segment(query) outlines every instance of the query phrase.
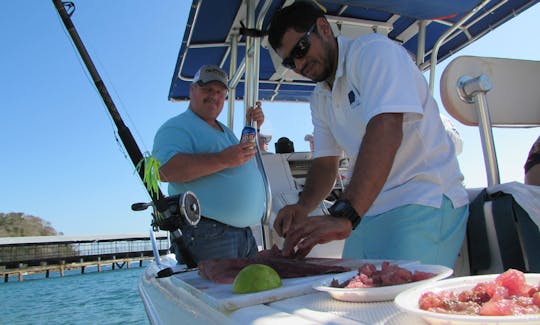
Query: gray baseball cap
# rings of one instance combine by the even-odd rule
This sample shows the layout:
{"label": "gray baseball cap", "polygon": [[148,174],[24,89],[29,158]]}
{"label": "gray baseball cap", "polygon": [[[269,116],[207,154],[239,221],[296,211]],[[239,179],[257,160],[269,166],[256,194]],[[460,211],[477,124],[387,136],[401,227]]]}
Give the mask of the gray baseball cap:
{"label": "gray baseball cap", "polygon": [[272,136],[271,135],[267,135],[260,133],[259,132],[259,136],[263,142],[267,143],[271,143],[270,142],[272,138]]}
{"label": "gray baseball cap", "polygon": [[228,89],[228,76],[226,72],[218,66],[214,65],[203,65],[197,72],[194,77],[193,83],[200,83],[205,84],[212,81],[216,81],[221,82]]}

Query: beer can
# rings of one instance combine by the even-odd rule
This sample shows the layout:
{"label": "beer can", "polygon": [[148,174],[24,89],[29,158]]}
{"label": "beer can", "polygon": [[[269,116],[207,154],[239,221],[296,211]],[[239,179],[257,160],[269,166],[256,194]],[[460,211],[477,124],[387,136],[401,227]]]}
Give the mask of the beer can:
{"label": "beer can", "polygon": [[241,136],[240,143],[244,143],[248,142],[255,143],[256,141],[256,129],[250,126],[245,126],[242,131]]}

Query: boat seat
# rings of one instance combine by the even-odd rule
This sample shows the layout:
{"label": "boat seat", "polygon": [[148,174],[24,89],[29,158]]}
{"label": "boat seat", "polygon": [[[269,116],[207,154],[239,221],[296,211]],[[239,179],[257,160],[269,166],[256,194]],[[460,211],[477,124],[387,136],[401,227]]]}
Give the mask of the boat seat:
{"label": "boat seat", "polygon": [[[528,185],[517,183],[500,184],[499,172],[492,131],[492,127],[531,127],[540,126],[540,62],[536,61],[468,56],[461,56],[450,62],[445,69],[441,78],[440,88],[443,105],[450,115],[464,125],[479,127],[486,169],[487,191],[492,192],[500,187],[514,189],[520,196],[521,202],[538,202],[538,191]],[[483,202],[483,217],[485,225],[481,227],[481,237],[485,238],[490,263],[480,270],[474,270],[474,274],[500,273],[505,271],[504,255],[509,252],[502,253],[499,244],[503,241],[501,229],[496,229],[496,221],[493,202]],[[532,221],[537,225],[540,218],[538,204],[525,211],[528,213],[527,224],[532,224],[531,231],[526,234],[518,232],[517,237],[522,247],[530,246],[530,242],[538,242],[540,236]],[[457,275],[466,275],[471,269],[468,259],[472,252],[465,241],[457,262],[454,268]],[[468,189],[471,203],[483,189]],[[469,223],[468,231],[469,243],[477,241],[471,230],[471,223]],[[526,260],[525,264],[529,267],[538,264],[536,260]],[[520,252],[517,244],[514,253],[526,256],[529,252]],[[517,219],[505,220],[511,224],[521,222]],[[503,191],[512,195],[516,198],[515,194],[508,191]],[[503,206],[511,210],[516,207]]]}
{"label": "boat seat", "polygon": [[531,127],[540,126],[540,61],[464,56],[455,59],[449,63],[442,74],[440,86],[441,98],[444,107],[451,116],[464,125],[479,127],[489,187],[500,183],[498,166],[492,131],[492,127]]}

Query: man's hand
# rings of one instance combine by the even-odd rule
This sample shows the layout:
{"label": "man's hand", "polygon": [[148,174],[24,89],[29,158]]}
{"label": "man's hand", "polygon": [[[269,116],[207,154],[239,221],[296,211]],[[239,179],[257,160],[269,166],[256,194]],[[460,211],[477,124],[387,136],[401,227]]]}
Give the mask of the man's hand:
{"label": "man's hand", "polygon": [[278,213],[274,222],[274,228],[278,235],[282,237],[286,237],[291,229],[296,222],[297,224],[301,220],[306,218],[309,211],[306,211],[301,205],[297,204],[293,204],[291,205],[287,205],[278,211]]}
{"label": "man's hand", "polygon": [[317,244],[323,244],[335,240],[345,239],[349,236],[352,230],[351,222],[347,219],[328,216],[313,216],[297,220],[287,233],[282,251],[283,255],[298,258],[304,258],[313,248]]}
{"label": "man's hand", "polygon": [[260,128],[264,122],[264,114],[262,110],[261,103],[260,101],[256,101],[255,107],[251,107],[247,110],[246,117],[246,121],[256,121],[257,123],[257,127]]}
{"label": "man's hand", "polygon": [[229,168],[236,167],[244,164],[255,156],[256,152],[256,148],[252,142],[247,142],[231,146],[227,148],[220,153],[222,156],[223,161],[227,162]]}

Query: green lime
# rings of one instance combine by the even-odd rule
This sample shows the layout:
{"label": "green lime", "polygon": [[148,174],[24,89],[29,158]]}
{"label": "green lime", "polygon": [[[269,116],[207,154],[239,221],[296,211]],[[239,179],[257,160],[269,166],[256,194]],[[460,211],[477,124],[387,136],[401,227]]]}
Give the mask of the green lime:
{"label": "green lime", "polygon": [[252,264],[243,268],[237,275],[233,284],[233,293],[250,293],[273,289],[281,286],[282,282],[277,272],[272,268],[266,265],[260,264]]}

